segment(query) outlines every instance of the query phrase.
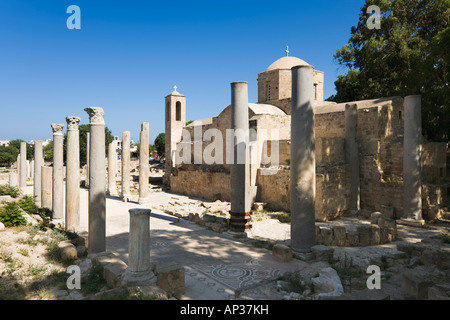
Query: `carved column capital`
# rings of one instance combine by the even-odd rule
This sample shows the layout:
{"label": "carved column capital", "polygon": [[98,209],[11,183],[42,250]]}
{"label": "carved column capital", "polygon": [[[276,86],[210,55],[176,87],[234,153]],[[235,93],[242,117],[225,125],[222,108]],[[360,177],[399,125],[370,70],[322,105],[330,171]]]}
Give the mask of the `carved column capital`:
{"label": "carved column capital", "polygon": [[78,130],[79,128],[80,117],[68,116],[67,118],[66,116],[67,126],[67,130]]}
{"label": "carved column capital", "polygon": [[64,133],[62,133],[64,126],[64,124],[51,124],[52,132],[53,130],[53,135],[61,135]]}
{"label": "carved column capital", "polygon": [[102,108],[98,107],[89,107],[84,109],[88,114],[90,118],[90,124],[98,124],[103,125],[105,124],[104,119],[104,112]]}

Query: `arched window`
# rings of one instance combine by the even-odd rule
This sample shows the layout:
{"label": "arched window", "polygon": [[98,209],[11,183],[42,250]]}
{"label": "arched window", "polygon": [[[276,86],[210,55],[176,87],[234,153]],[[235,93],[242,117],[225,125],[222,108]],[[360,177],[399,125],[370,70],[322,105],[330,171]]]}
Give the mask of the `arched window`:
{"label": "arched window", "polygon": [[166,121],[169,121],[170,119],[170,114],[169,112],[170,104],[168,100],[166,103]]}
{"label": "arched window", "polygon": [[182,102],[178,101],[176,103],[176,121],[181,121],[181,103]]}

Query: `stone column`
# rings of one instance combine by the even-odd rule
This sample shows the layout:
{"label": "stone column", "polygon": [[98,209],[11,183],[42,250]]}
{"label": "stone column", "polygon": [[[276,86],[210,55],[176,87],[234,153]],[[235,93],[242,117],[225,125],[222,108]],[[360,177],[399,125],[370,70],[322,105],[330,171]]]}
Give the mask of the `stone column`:
{"label": "stone column", "polygon": [[121,158],[122,170],[121,169],[122,175],[122,185],[121,196],[124,202],[128,202],[131,198],[130,183],[130,131],[125,131],[127,132],[123,132],[122,143],[122,154]]}
{"label": "stone column", "polygon": [[47,166],[42,166],[41,169],[41,207],[46,208],[50,210],[52,210],[52,168]]}
{"label": "stone column", "polygon": [[233,161],[230,166],[231,182],[231,188],[230,233],[235,237],[247,237],[247,232],[251,232],[250,215],[251,217],[250,192],[250,185],[249,148],[249,129],[248,106],[248,82],[233,82],[231,85],[231,128],[233,135],[232,141],[233,151]]}
{"label": "stone column", "polygon": [[291,245],[293,252],[301,257],[306,255],[311,251],[311,247],[315,245],[315,189],[316,185],[315,160],[315,139],[314,116],[313,66],[297,66],[292,68],[292,97],[291,120],[291,156],[290,165],[291,233]]}
{"label": "stone column", "polygon": [[89,200],[88,239],[89,253],[92,254],[103,252],[106,250],[106,181],[105,176],[106,172],[105,163],[105,131],[104,112],[102,108],[96,107],[89,107],[84,109],[89,114],[90,120],[90,153],[89,174]]}
{"label": "stone column", "polygon": [[139,167],[139,201],[138,199],[139,204],[144,204],[148,203],[149,199],[148,200],[149,194],[149,161],[149,123],[145,122],[141,125],[140,140],[140,144]]}
{"label": "stone column", "polygon": [[41,141],[35,141],[34,148],[35,146],[34,153],[34,188],[33,195],[34,193],[35,202],[38,207],[41,207],[41,169],[44,164],[43,151],[43,142]]}
{"label": "stone column", "polygon": [[350,165],[350,212],[353,214],[358,214],[360,207],[360,182],[359,159],[359,155],[357,142],[356,138],[357,126],[357,104],[353,103],[354,104],[346,104],[345,109],[345,154],[346,160]]}
{"label": "stone column", "polygon": [[18,177],[19,181],[20,179],[20,162],[21,164],[20,159],[20,151],[18,155],[17,156],[16,165]]}
{"label": "stone column", "polygon": [[17,187],[19,184],[18,179],[18,177],[19,179],[18,174],[10,174],[9,177],[9,185],[12,187]]}
{"label": "stone column", "polygon": [[26,187],[27,175],[27,146],[26,142],[21,142],[20,147],[20,162],[19,181],[19,186],[20,188],[24,188]]}
{"label": "stone column", "polygon": [[65,226],[67,230],[74,232],[79,231],[80,219],[80,196],[79,192],[80,184],[80,177],[79,134],[79,127],[80,117],[66,117],[67,125],[67,146],[66,177],[66,207]]}
{"label": "stone column", "polygon": [[85,134],[87,135],[86,152],[86,169],[87,167],[86,174],[86,179],[85,186],[88,187],[89,187],[89,170],[90,152],[90,133],[88,132]]}
{"label": "stone column", "polygon": [[422,223],[422,199],[421,195],[422,187],[421,138],[422,140],[421,105],[421,95],[405,96],[404,103],[404,124],[403,165],[404,200],[404,213],[403,218],[407,220],[415,220]]}
{"label": "stone column", "polygon": [[63,146],[63,133],[62,133],[64,125],[62,124],[53,124],[51,125],[53,132],[53,164],[52,203],[53,219],[64,219],[64,184],[63,179],[64,179]]}
{"label": "stone column", "polygon": [[144,285],[153,283],[157,280],[151,269],[150,258],[150,219],[151,209],[129,209],[130,219],[129,248],[128,268],[126,270],[122,279],[122,284],[127,284]]}
{"label": "stone column", "polygon": [[114,142],[109,143],[108,154],[108,190],[107,194],[112,196],[116,196],[118,195],[116,183],[116,175],[117,159],[117,155]]}

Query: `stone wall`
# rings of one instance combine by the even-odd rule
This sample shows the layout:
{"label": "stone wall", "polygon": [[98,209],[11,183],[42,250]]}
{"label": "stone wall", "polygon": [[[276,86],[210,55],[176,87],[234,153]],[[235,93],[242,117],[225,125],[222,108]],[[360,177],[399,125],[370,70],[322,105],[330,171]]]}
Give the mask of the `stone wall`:
{"label": "stone wall", "polygon": [[229,171],[223,170],[220,173],[220,169],[215,171],[211,170],[205,166],[201,166],[189,165],[174,171],[171,177],[171,191],[178,193],[192,196],[207,199],[227,201],[230,201],[230,189],[231,177]]}
{"label": "stone wall", "polygon": [[[389,207],[389,216],[393,218],[403,217],[403,97],[388,98],[362,101],[357,101],[357,140],[359,151],[360,175],[360,208],[371,211],[382,211]],[[345,103],[341,104],[324,102],[316,104],[315,112],[316,160],[316,221],[326,221],[342,216],[349,209],[349,167],[345,158]],[[290,117],[265,114],[255,114],[250,110],[250,125],[255,131],[278,129],[280,133],[279,142],[279,168],[267,164],[261,168],[257,165],[251,165],[251,184],[258,187],[256,201],[267,203],[267,208],[290,211],[289,171],[290,159]],[[443,199],[446,195],[444,181],[446,174],[446,151],[447,147],[445,143],[429,143],[424,140],[422,160],[423,164],[423,215],[425,219],[433,219],[439,216]],[[209,199],[229,200],[229,173],[229,166],[225,164],[220,170],[208,170],[206,166],[183,168],[173,177],[173,191]],[[205,128],[216,127],[224,132],[229,126],[229,107],[217,117],[213,118]],[[261,154],[270,154],[271,142],[267,140],[256,156],[260,160]],[[277,102],[290,102],[289,98]]]}
{"label": "stone wall", "polygon": [[[346,212],[349,207],[349,164],[343,164],[341,165],[321,165],[316,168],[316,221],[325,221],[332,220]],[[283,168],[278,171],[274,169],[259,169],[257,179],[258,192],[255,200],[267,203],[266,207],[275,210],[279,210],[290,211],[290,172],[289,168]]]}
{"label": "stone wall", "polygon": [[443,182],[447,175],[447,169],[446,164],[447,158],[447,143],[429,142],[422,145],[422,169],[423,177],[425,182],[437,184]]}
{"label": "stone wall", "polygon": [[316,242],[318,245],[356,247],[378,245],[388,243],[397,240],[397,228],[395,220],[384,217],[380,212],[375,212],[371,214],[371,224],[361,223],[356,223],[349,225],[332,225],[328,226],[319,224],[316,224]]}

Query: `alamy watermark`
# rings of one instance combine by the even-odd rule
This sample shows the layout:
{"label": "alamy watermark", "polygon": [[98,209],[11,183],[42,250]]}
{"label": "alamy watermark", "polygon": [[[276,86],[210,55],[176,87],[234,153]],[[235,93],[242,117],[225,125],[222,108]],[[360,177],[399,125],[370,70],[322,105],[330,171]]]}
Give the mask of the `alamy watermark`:
{"label": "alamy watermark", "polygon": [[81,270],[79,266],[76,265],[72,265],[67,268],[66,273],[72,274],[67,278],[66,285],[69,290],[77,289],[81,289]]}
{"label": "alamy watermark", "polygon": [[381,15],[381,11],[379,7],[375,5],[370,5],[367,9],[366,13],[369,14],[371,14],[367,20],[366,24],[368,28],[368,29],[372,30],[373,29],[381,29],[381,19],[380,21]]}
{"label": "alamy watermark", "polygon": [[235,164],[254,164],[272,168],[277,170],[269,170],[261,172],[262,175],[270,175],[276,173],[279,165],[279,129],[270,129],[270,135],[267,129],[250,129],[246,130],[240,129],[226,129],[225,134],[220,130],[216,128],[210,128],[204,131],[200,120],[191,130],[185,128],[174,131],[175,136],[179,136],[182,140],[177,144],[177,148],[171,153],[172,163],[176,166],[187,164],[201,164],[212,165]]}
{"label": "alamy watermark", "polygon": [[81,29],[81,10],[79,6],[75,5],[71,5],[67,8],[66,13],[71,14],[68,18],[66,22],[66,25],[69,30],[77,29]]}
{"label": "alamy watermark", "polygon": [[368,278],[366,282],[367,288],[371,290],[376,289],[381,289],[381,270],[379,266],[375,265],[370,265],[367,269],[366,274],[371,274]]}

